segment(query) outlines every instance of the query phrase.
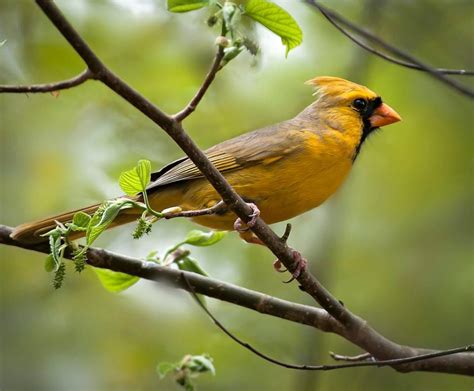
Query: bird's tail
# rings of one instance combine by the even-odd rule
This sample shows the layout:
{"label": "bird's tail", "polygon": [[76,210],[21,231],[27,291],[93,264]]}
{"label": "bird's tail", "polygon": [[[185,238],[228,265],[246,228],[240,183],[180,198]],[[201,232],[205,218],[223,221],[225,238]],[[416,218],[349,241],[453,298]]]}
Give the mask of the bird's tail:
{"label": "bird's tail", "polygon": [[[41,235],[55,228],[58,222],[64,224],[72,221],[74,214],[81,211],[90,215],[94,214],[101,204],[96,204],[84,208],[75,210],[51,217],[41,220],[22,224],[16,227],[10,235],[12,239],[31,244],[44,242],[48,241],[48,238]],[[119,214],[108,228],[128,223],[136,219],[141,212],[132,208],[120,212]],[[72,240],[85,236],[85,232],[74,232],[67,237]]]}

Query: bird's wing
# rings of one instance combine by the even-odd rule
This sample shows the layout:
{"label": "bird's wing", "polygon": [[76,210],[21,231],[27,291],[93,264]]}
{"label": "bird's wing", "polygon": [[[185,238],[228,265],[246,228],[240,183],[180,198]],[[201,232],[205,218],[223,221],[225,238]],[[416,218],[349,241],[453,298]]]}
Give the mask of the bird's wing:
{"label": "bird's wing", "polygon": [[[290,121],[285,122],[242,135],[211,147],[205,153],[214,166],[222,173],[243,168],[252,165],[261,163],[265,164],[269,164],[285,157],[303,147],[303,133],[297,129],[292,128]],[[157,172],[152,174],[152,182],[148,188],[149,190],[172,183],[200,178],[204,176],[189,158],[181,158],[169,164]]]}

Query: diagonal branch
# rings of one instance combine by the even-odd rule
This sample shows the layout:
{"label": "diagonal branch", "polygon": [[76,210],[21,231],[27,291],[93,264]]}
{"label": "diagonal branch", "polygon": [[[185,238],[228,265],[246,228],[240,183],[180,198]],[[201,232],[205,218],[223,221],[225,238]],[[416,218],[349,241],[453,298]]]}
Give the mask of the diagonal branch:
{"label": "diagonal branch", "polygon": [[[318,0],[305,0],[306,3],[318,9],[323,16],[344,35],[363,48],[389,61],[399,65],[427,72],[435,78],[452,88],[471,98],[474,98],[474,91],[458,82],[446,76],[446,74],[460,74],[473,75],[474,71],[437,69],[425,64],[413,56],[390,44],[373,34],[356,25],[337,13],[324,6]],[[397,57],[404,61],[394,60],[390,57],[383,55],[378,51],[367,46],[355,38],[340,26],[340,23],[357,34],[375,43],[388,52]]]}
{"label": "diagonal branch", "polygon": [[72,47],[84,61],[92,73],[94,78],[101,81],[118,94],[133,104],[133,100],[140,97],[134,105],[136,107],[150,118],[156,123],[163,127],[170,127],[173,122],[172,118],[166,114],[153,104],[142,97],[133,89],[124,83],[111,71],[102,62],[64,16],[52,0],[36,0],[36,2],[50,20]]}
{"label": "diagonal branch", "polygon": [[23,85],[0,85],[0,93],[43,93],[57,91],[74,87],[84,83],[89,80],[94,78],[93,73],[87,68],[82,72],[73,78],[57,82],[43,84]]}
{"label": "diagonal branch", "polygon": [[[97,248],[89,248],[87,252],[88,263],[92,266],[129,274],[146,279],[166,284],[177,289],[182,289],[192,293],[198,293],[220,300],[235,304],[258,312],[312,327],[322,331],[334,333],[357,345],[382,361],[375,364],[367,362],[355,366],[388,365],[401,372],[423,371],[451,373],[474,376],[474,354],[469,353],[473,349],[472,345],[461,348],[439,351],[410,347],[399,345],[383,337],[370,327],[365,320],[358,318],[365,327],[355,333],[348,330],[322,309],[290,302],[258,292],[197,274],[178,270]],[[13,240],[10,236],[12,228],[0,225],[0,244],[14,246],[47,254],[49,250],[48,244],[27,244]],[[322,370],[337,369],[336,366],[292,366],[272,359],[275,364],[281,364],[294,369],[305,369]],[[389,360],[385,359],[384,346],[377,345],[381,341],[390,344],[392,350]],[[378,340],[369,341],[375,335],[379,335]],[[65,253],[66,258],[70,258],[71,254]]]}

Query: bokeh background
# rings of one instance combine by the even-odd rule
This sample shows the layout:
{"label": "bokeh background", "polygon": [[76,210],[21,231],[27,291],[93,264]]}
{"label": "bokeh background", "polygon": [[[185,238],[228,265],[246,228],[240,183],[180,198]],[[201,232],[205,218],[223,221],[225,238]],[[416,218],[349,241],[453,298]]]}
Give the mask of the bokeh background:
{"label": "bokeh background", "polygon": [[[261,28],[252,31],[263,49],[256,60],[244,53],[221,72],[196,113],[186,121],[186,129],[203,148],[241,133],[291,117],[312,101],[312,91],[302,82],[317,75],[337,75],[368,85],[401,114],[405,121],[382,130],[366,143],[346,184],[329,203],[293,220],[294,229],[289,243],[310,258],[311,269],[334,294],[386,336],[402,344],[445,349],[474,342],[473,200],[473,102],[424,74],[389,64],[363,52],[330,26],[319,14],[301,2],[275,1],[291,12],[303,29],[305,42],[286,58],[278,38]],[[297,372],[276,367],[252,355],[222,334],[192,301],[188,294],[141,282],[123,294],[106,293],[90,269],[78,277],[70,267],[62,290],[53,291],[50,275],[43,270],[44,255],[1,246],[0,280],[1,296],[1,390],[176,390],[172,379],[159,380],[154,368],[159,361],[177,361],[186,354],[210,353],[215,361],[217,376],[204,375],[197,381],[200,390],[459,390],[472,388],[472,379],[429,373],[399,374],[388,368],[359,368],[323,373]],[[143,157],[151,160],[155,169],[183,155],[170,139],[149,120],[97,82],[89,82],[77,88],[54,95],[0,95],[1,165],[1,224],[13,225],[119,195],[117,175]],[[104,61],[123,78],[167,112],[176,112],[190,99],[205,74],[213,56],[216,30],[206,26],[207,10],[178,15],[167,13],[163,0],[57,1],[59,6]],[[436,66],[474,68],[473,43],[474,2],[469,0],[375,1],[335,1],[326,3],[346,16]],[[69,78],[84,69],[81,61],[31,0],[2,0],[0,4],[0,41],[7,40],[0,50],[0,84],[39,83]],[[348,355],[361,352],[341,338],[209,299],[209,306],[229,329],[267,353],[289,362],[312,364],[330,362],[328,350]],[[264,248],[246,245],[231,233],[215,247],[191,250],[211,276],[283,298],[313,305],[312,300],[293,285],[281,284],[282,276],[272,271],[273,256]],[[149,237],[135,242],[131,237],[132,225],[110,231],[96,244],[119,252],[143,258],[150,250],[164,251],[194,227],[187,221],[168,221],[157,224]],[[285,225],[275,225],[276,232],[282,232]]]}

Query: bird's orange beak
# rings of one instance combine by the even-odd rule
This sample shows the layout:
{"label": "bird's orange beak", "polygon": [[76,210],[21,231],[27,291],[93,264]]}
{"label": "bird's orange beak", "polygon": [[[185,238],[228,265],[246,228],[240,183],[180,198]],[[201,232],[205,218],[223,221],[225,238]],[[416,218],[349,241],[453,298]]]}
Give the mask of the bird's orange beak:
{"label": "bird's orange beak", "polygon": [[388,105],[383,102],[372,114],[369,119],[371,126],[375,128],[384,126],[401,121],[400,115]]}

